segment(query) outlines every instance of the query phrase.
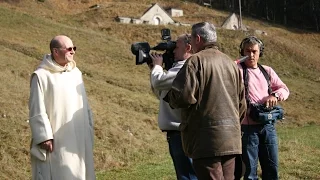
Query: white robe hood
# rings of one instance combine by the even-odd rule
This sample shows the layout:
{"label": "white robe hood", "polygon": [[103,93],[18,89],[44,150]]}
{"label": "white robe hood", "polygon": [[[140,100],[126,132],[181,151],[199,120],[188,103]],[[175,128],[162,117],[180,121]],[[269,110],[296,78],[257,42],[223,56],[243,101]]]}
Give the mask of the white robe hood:
{"label": "white robe hood", "polygon": [[41,68],[46,69],[53,72],[63,72],[70,71],[76,67],[76,62],[73,60],[68,63],[64,67],[56,63],[52,58],[51,54],[48,54],[44,56],[43,60],[39,66],[38,68]]}

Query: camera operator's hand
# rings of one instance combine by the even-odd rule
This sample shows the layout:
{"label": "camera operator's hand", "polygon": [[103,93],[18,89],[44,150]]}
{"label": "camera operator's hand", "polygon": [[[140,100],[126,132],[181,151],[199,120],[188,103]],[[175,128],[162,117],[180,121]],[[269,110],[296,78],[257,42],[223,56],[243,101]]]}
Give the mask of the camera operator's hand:
{"label": "camera operator's hand", "polygon": [[162,54],[159,54],[155,52],[150,52],[149,54],[153,62],[153,65],[158,65],[162,66],[163,63],[163,59]]}
{"label": "camera operator's hand", "polygon": [[278,101],[277,98],[271,95],[266,99],[266,103],[265,101],[266,105],[267,108],[273,108],[271,107],[276,106]]}

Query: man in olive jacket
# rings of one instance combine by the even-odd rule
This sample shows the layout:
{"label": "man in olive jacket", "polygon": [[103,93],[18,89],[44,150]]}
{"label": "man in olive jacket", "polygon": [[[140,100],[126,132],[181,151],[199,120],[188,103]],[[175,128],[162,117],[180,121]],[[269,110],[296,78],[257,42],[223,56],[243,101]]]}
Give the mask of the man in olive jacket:
{"label": "man in olive jacket", "polygon": [[240,123],[243,119],[245,115],[246,107],[244,88],[242,81],[242,77],[236,64],[225,54],[218,50],[216,43],[217,37],[215,28],[212,24],[205,22],[192,25],[191,44],[195,54],[188,59],[177,75],[168,94],[164,99],[168,102],[172,108],[185,108],[182,112],[182,122],[179,128],[182,133],[182,137],[183,147],[186,155],[192,158],[194,169],[197,175],[198,179],[217,179],[234,180],[234,173],[235,159],[236,155],[242,153]]}

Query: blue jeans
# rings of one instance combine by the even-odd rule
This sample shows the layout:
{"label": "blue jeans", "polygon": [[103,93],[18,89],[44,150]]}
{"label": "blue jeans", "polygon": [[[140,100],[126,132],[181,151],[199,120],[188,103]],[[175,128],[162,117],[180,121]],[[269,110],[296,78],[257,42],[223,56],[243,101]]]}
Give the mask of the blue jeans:
{"label": "blue jeans", "polygon": [[274,124],[266,124],[264,125],[242,125],[242,130],[243,134],[242,139],[242,155],[243,161],[246,167],[245,175],[244,176],[244,180],[257,180],[258,178],[257,174],[258,158],[259,158],[261,168],[262,172],[262,179],[267,180],[279,180],[278,173],[278,145],[277,134],[275,129]]}
{"label": "blue jeans", "polygon": [[192,164],[192,159],[187,157],[184,152],[182,146],[181,133],[178,131],[167,131],[167,139],[169,147],[169,151],[172,158],[176,173],[177,179],[180,180],[197,180],[197,178],[193,169]]}

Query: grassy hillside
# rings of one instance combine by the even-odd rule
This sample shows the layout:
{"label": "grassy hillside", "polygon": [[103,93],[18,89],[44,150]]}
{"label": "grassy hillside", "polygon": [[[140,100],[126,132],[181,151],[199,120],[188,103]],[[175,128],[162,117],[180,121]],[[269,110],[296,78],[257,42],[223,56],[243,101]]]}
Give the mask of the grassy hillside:
{"label": "grassy hillside", "polygon": [[[49,53],[49,42],[54,35],[65,34],[71,37],[77,47],[76,59],[78,67],[82,70],[88,95],[95,117],[95,147],[94,152],[96,169],[99,179],[148,179],[174,179],[174,174],[171,163],[164,134],[158,129],[157,120],[158,102],[151,92],[148,77],[149,73],[146,65],[136,66],[130,50],[131,42],[148,41],[152,46],[160,41],[160,31],[164,26],[137,25],[121,24],[114,21],[115,16],[128,16],[136,17],[142,14],[153,1],[146,0],[125,2],[120,0],[109,1],[87,0],[64,1],[60,0],[47,0],[42,3],[35,1],[8,0],[0,3],[0,69],[1,90],[0,103],[0,179],[30,179],[29,147],[30,139],[30,129],[27,122],[28,118],[29,76],[39,63],[45,53]],[[320,55],[320,34],[316,34],[293,29],[287,29],[244,17],[244,23],[252,28],[266,31],[268,36],[259,36],[265,43],[265,57],[261,58],[261,63],[272,66],[287,85],[291,92],[289,99],[282,103],[286,111],[286,120],[279,127],[281,175],[282,179],[314,179],[319,178],[320,145],[316,137],[320,135],[319,129],[320,109],[320,64],[318,59]],[[176,0],[170,1],[157,1],[161,6],[172,6],[183,9],[185,16],[174,20],[192,24],[201,21],[209,21],[219,26],[228,15],[227,13]],[[222,50],[233,58],[239,57],[238,48],[241,41],[247,34],[243,32],[218,29],[218,37]],[[190,27],[165,26],[172,30],[173,39],[182,33],[190,32]],[[88,7],[97,3],[101,4],[101,8],[94,10]]]}

